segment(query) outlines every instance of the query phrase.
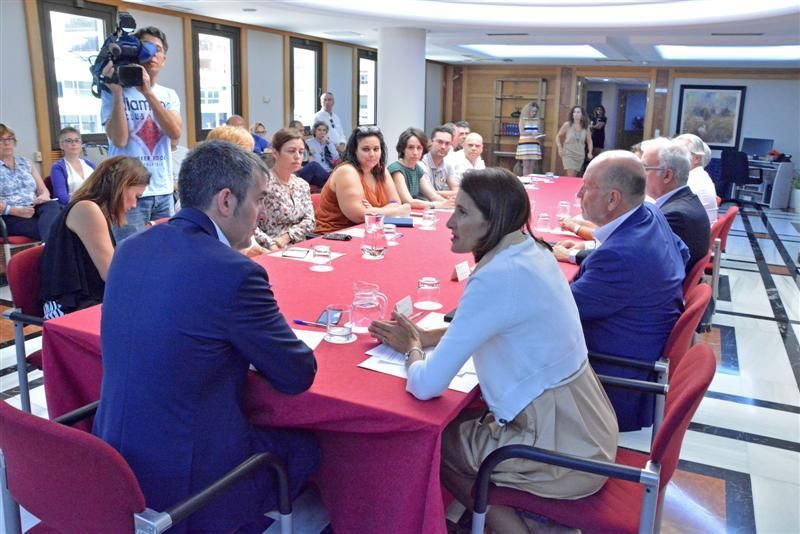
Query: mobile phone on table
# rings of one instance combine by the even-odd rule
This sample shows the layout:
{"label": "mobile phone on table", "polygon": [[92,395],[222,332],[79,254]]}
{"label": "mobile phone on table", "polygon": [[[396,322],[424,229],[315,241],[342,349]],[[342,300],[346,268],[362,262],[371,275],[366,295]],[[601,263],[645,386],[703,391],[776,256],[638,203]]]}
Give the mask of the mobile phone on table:
{"label": "mobile phone on table", "polygon": [[[324,325],[328,325],[328,310],[323,310],[316,322]],[[331,323],[338,324],[341,317],[341,311],[334,311],[331,315]]]}
{"label": "mobile phone on table", "polygon": [[331,240],[344,241],[350,241],[352,238],[352,236],[348,234],[336,233],[330,233],[323,236],[323,239]]}

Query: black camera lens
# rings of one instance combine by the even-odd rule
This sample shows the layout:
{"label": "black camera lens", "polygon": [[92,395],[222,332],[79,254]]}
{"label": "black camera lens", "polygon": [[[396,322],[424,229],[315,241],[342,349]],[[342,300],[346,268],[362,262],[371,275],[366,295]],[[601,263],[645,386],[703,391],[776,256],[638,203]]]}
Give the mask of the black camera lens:
{"label": "black camera lens", "polygon": [[140,87],[143,83],[142,68],[137,65],[121,65],[117,70],[119,82],[122,87]]}

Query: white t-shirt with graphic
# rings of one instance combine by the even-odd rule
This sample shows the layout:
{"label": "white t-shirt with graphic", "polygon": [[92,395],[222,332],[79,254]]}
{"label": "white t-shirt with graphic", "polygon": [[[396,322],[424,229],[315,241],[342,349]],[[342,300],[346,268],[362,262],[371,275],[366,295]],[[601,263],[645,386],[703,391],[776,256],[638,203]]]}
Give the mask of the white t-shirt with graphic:
{"label": "white t-shirt with graphic", "polygon": [[[129,134],[127,146],[117,147],[109,140],[109,156],[121,155],[135,157],[151,172],[151,180],[143,195],[148,196],[171,194],[173,190],[172,155],[169,138],[158,125],[147,101],[140,91],[134,88],[123,88],[123,103],[127,118]],[[156,84],[152,90],[166,110],[180,113],[180,103],[177,93],[172,89]],[[101,121],[104,127],[111,116],[113,97],[109,91],[102,91]]]}

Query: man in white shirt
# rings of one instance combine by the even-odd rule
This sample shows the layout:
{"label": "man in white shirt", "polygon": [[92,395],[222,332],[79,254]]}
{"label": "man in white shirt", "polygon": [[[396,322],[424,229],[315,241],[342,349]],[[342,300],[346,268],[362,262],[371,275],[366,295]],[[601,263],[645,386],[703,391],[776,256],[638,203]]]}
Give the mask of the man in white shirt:
{"label": "man in white shirt", "polygon": [[[156,27],[144,27],[135,32],[136,37],[155,46],[157,52],[142,68],[142,86],[124,88],[119,84],[106,83],[108,89],[101,92],[101,118],[109,143],[109,156],[123,155],[137,158],[151,174],[151,181],[136,206],[127,213],[125,226],[113,228],[115,238],[118,242],[143,229],[149,222],[173,215],[174,211],[171,140],[179,140],[182,128],[179,97],[174,90],[157,84],[156,80],[165,63],[168,46],[165,34]],[[104,75],[109,75],[113,66],[109,64],[104,71]]]}
{"label": "man in white shirt", "polygon": [[483,140],[480,134],[474,132],[467,135],[464,142],[463,150],[457,151],[451,151],[445,159],[452,166],[455,178],[459,184],[463,175],[466,171],[471,169],[478,170],[485,168],[485,164],[481,156],[483,148]]}
{"label": "man in white shirt", "polygon": [[341,119],[333,112],[334,96],[332,92],[326,90],[320,97],[321,109],[314,115],[314,123],[322,122],[329,126],[328,136],[330,141],[336,145],[337,150],[340,154],[344,153],[348,137],[344,131]]}
{"label": "man in white shirt", "polygon": [[711,225],[718,219],[718,206],[716,200],[717,195],[714,184],[710,177],[704,168],[711,159],[711,154],[710,149],[706,143],[696,135],[687,133],[676,137],[676,141],[684,143],[691,156],[691,169],[689,174],[688,183],[689,188],[698,196],[706,212]]}
{"label": "man in white shirt", "polygon": [[424,155],[421,161],[424,171],[424,175],[434,187],[438,194],[446,198],[455,197],[459,184],[455,177],[452,166],[444,159],[450,150],[452,143],[453,135],[447,127],[443,126],[439,126],[433,130],[431,137],[431,141],[428,153]]}

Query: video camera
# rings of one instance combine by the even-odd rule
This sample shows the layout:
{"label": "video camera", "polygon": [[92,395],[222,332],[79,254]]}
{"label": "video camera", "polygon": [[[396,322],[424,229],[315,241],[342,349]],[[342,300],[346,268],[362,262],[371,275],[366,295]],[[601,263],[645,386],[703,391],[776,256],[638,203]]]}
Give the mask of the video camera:
{"label": "video camera", "polygon": [[[143,84],[142,70],[139,65],[147,63],[157,52],[156,46],[152,43],[140,40],[132,34],[136,31],[136,21],[128,12],[119,12],[117,28],[106,40],[101,48],[95,61],[90,70],[93,76],[92,93],[96,98],[100,98],[101,90],[109,90],[105,84],[110,83],[118,84],[124,87],[139,87]],[[103,76],[103,69],[111,62],[114,66],[111,76]]]}

